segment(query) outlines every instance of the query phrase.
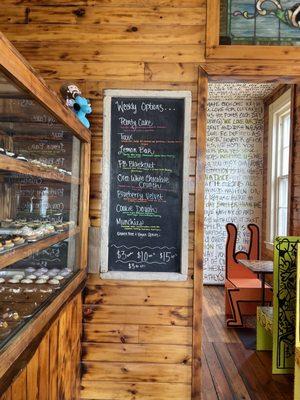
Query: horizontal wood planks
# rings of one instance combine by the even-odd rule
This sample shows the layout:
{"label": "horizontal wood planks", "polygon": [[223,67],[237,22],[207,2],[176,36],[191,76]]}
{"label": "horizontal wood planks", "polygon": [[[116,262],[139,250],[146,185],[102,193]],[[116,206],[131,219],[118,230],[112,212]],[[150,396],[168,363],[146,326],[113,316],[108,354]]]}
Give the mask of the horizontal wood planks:
{"label": "horizontal wood planks", "polygon": [[48,24],[51,20],[51,24],[82,25],[117,25],[130,24],[134,25],[138,22],[139,24],[152,25],[158,24],[163,26],[176,25],[181,24],[183,19],[188,20],[190,25],[205,25],[205,1],[197,7],[178,7],[174,8],[168,7],[130,7],[118,6],[114,7],[99,5],[84,8],[72,7],[51,7],[34,5],[28,6],[20,5],[17,7],[6,7],[7,13],[1,10],[0,15],[0,24],[20,24],[28,22],[32,27],[35,24]]}
{"label": "horizontal wood planks", "polygon": [[84,330],[83,328],[84,335],[83,339],[85,342],[96,343],[111,343],[160,344],[168,344],[171,342],[175,345],[180,345],[183,343],[187,345],[191,345],[191,339],[192,327],[159,325],[161,326],[153,325],[115,324],[94,324],[84,323]]}
{"label": "horizontal wood planks", "polygon": [[[82,399],[113,400],[143,400],[148,399],[159,400],[188,399],[190,398],[190,385],[181,383],[163,383],[149,382],[139,383],[141,382],[133,383],[122,382],[118,381],[113,383],[109,381],[83,381],[82,386]],[[113,397],[111,396],[113,390]]]}
{"label": "horizontal wood planks", "polygon": [[[89,277],[85,292],[83,346],[82,358],[83,364],[82,399],[106,399],[105,394],[110,399],[143,399],[148,397],[152,399],[168,399],[172,397],[176,399],[187,399],[191,397],[192,327],[192,301],[193,287],[181,287],[179,282],[140,282],[121,283],[113,281],[103,282],[95,274]],[[96,387],[103,388],[100,394]]]}
{"label": "horizontal wood planks", "polygon": [[[84,301],[83,376],[81,398],[92,400],[145,400],[182,400],[191,398],[193,293],[194,231],[197,108],[198,104],[198,64],[204,61],[206,0],[125,0],[72,0],[67,3],[56,0],[23,0],[21,4],[15,0],[4,0],[5,6],[0,13],[0,28],[21,52],[57,92],[64,81],[73,81],[91,101],[94,113],[89,117],[92,129],[90,219],[93,232],[90,245],[96,253],[99,242],[99,229],[101,225],[101,200],[103,97],[105,89],[191,90],[192,94],[192,121],[189,188],[190,195],[189,204],[190,215],[189,232],[189,279],[185,282],[132,282],[101,281],[96,273],[89,275]],[[99,267],[99,260],[92,254],[96,272]]]}
{"label": "horizontal wood planks", "polygon": [[129,287],[124,284],[118,286],[118,290],[117,293],[113,286],[107,286],[103,285],[88,286],[85,291],[85,304],[98,305],[96,304],[107,305],[121,305],[156,306],[181,306],[183,305],[192,306],[192,290],[185,288],[178,288],[166,287],[164,290],[164,295],[162,299],[162,289],[158,287],[135,287],[134,291]]}
{"label": "horizontal wood planks", "polygon": [[28,364],[20,373],[5,393],[0,394],[0,400],[45,400],[72,399],[76,400],[80,398],[80,358],[81,346],[80,342],[82,327],[81,319],[82,311],[82,299],[80,293],[73,298],[62,311],[46,333]]}
{"label": "horizontal wood planks", "polygon": [[255,400],[267,400],[272,399],[289,400],[293,400],[293,375],[272,375],[272,352],[258,352],[245,348],[238,335],[238,330],[232,329],[227,329],[224,318],[224,287],[205,286],[203,292],[203,355],[202,359],[203,385],[202,400],[230,400],[234,399]]}

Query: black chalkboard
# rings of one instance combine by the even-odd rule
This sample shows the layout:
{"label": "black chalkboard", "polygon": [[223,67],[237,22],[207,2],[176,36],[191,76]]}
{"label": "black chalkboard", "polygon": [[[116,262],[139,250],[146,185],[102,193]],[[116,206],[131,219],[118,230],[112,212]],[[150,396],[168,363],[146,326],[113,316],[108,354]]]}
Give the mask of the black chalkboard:
{"label": "black chalkboard", "polygon": [[136,97],[111,97],[110,108],[110,118],[109,153],[106,160],[109,164],[108,183],[107,187],[108,191],[107,267],[107,271],[115,271],[180,273],[182,257],[183,188],[185,121],[185,108],[186,104],[184,98],[164,98]]}

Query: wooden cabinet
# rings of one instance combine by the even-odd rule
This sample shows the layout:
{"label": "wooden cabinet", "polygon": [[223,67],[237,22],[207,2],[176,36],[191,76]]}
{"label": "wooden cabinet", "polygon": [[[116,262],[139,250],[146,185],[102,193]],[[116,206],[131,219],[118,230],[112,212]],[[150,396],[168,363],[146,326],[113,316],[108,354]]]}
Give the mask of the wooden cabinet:
{"label": "wooden cabinet", "polygon": [[48,89],[44,83],[4,37],[0,35],[0,327],[0,399],[79,399],[79,382],[81,319],[81,293],[86,277],[88,225],[90,148],[90,133],[54,93]]}
{"label": "wooden cabinet", "polygon": [[80,356],[81,320],[81,294],[77,294],[66,306],[52,324],[44,336],[25,368],[21,370],[19,374],[11,385],[0,398],[0,400],[47,400],[80,399]]}

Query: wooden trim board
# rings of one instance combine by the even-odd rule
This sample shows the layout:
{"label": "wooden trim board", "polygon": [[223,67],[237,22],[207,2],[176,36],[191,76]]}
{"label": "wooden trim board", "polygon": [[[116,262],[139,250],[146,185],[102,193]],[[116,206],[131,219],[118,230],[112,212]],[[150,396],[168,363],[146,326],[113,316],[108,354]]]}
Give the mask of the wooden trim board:
{"label": "wooden trim board", "polygon": [[28,162],[20,160],[4,155],[0,154],[0,169],[10,172],[38,177],[49,180],[74,184],[79,186],[80,182],[80,178],[74,177],[60,172],[54,169],[50,169]]}
{"label": "wooden trim board", "polygon": [[79,216],[80,238],[80,252],[79,265],[80,269],[87,269],[88,259],[89,221],[89,207],[90,185],[90,173],[91,151],[91,147],[89,143],[82,143],[81,152],[81,168],[80,174],[82,182],[80,189],[80,199]]}
{"label": "wooden trim board", "polygon": [[202,352],[201,348],[202,344],[202,298],[203,276],[203,255],[204,233],[204,196],[206,145],[206,119],[207,107],[208,85],[208,78],[206,72],[201,68],[199,68],[198,89],[198,106],[196,142],[196,178],[195,197],[198,201],[195,201],[195,223],[194,240],[195,244],[194,253],[194,276],[193,299],[193,332],[192,351],[193,355],[192,360],[192,400],[201,400],[202,385],[201,382],[201,360]]}

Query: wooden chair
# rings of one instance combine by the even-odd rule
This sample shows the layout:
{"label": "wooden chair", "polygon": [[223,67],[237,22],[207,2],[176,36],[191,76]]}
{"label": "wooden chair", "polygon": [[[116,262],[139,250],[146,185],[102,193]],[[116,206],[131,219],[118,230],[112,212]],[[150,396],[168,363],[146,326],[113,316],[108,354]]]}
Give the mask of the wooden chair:
{"label": "wooden chair", "polygon": [[273,307],[258,307],[257,312],[257,350],[272,350],[272,374],[289,374],[294,372],[295,356],[295,325],[296,303],[297,247],[300,242],[300,237],[277,237],[274,243],[274,271],[273,286]]}
{"label": "wooden chair", "polygon": [[[250,240],[248,252],[242,251],[236,252],[237,228],[232,222],[226,225],[227,234],[226,253],[226,270],[225,293],[225,311],[227,319],[227,327],[244,327],[242,315],[256,315],[256,308],[261,302],[262,295],[261,290],[261,282],[254,273],[243,266],[238,261],[244,259],[252,260],[259,259],[259,227],[254,224],[250,224],[246,227],[250,230]],[[272,296],[271,287],[266,288],[266,301],[272,301]]]}
{"label": "wooden chair", "polygon": [[298,243],[297,262],[297,279],[296,302],[296,336],[295,357],[295,367],[294,390],[294,400],[300,400],[300,246]]}

